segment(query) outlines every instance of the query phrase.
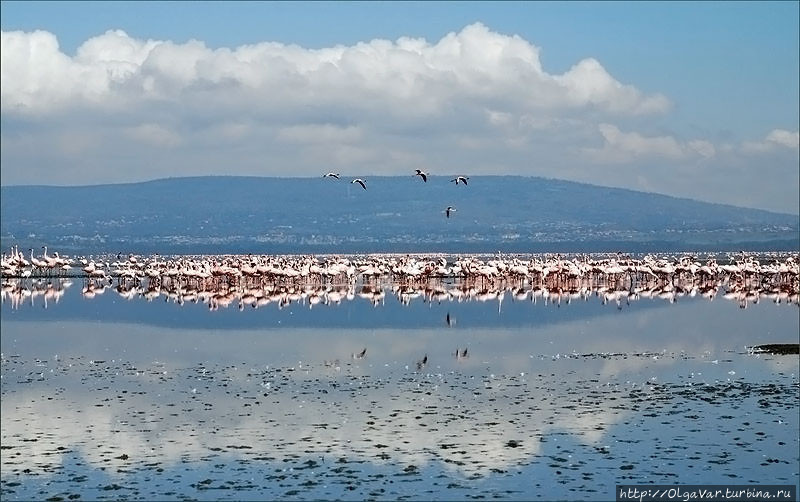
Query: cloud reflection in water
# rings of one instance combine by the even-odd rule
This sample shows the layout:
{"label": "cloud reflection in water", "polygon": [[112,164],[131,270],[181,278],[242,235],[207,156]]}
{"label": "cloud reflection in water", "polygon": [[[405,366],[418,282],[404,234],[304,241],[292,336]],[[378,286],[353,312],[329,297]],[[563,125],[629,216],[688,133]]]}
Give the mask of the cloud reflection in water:
{"label": "cloud reflection in water", "polygon": [[[744,347],[762,343],[791,341],[799,329],[796,307],[758,303],[745,311],[697,298],[655,308],[632,307],[620,312],[597,300],[574,302],[567,308],[509,301],[487,321],[479,303],[463,304],[454,327],[441,322],[452,304],[412,302],[405,306],[390,295],[380,311],[396,320],[396,327],[348,324],[348,318],[363,311],[339,306],[324,313],[341,318],[330,327],[315,325],[316,308],[274,310],[278,320],[306,316],[289,328],[274,324],[244,328],[186,327],[172,304],[129,302],[109,297],[87,301],[70,291],[59,299],[59,309],[5,310],[2,322],[2,362],[3,488],[25,494],[36,473],[61,482],[64,489],[92,496],[100,488],[69,480],[103,469],[114,483],[127,487],[136,476],[173,481],[161,485],[141,482],[138,496],[163,498],[167,492],[199,493],[177,475],[184,465],[209,473],[209,487],[239,476],[237,468],[262,481],[242,491],[258,498],[279,498],[296,489],[302,498],[364,498],[375,492],[394,498],[422,486],[440,495],[497,494],[496,486],[506,486],[527,499],[543,490],[554,496],[585,486],[603,487],[596,496],[603,499],[631,465],[635,475],[666,482],[727,481],[731,477],[779,480],[797,471],[797,358],[748,354]],[[74,305],[110,307],[97,320],[89,308],[76,318],[70,316]],[[559,488],[536,487],[533,480],[545,474],[563,482]],[[108,312],[135,311],[140,323],[118,322]],[[767,448],[780,463],[756,467]],[[190,315],[205,321],[218,313],[198,310]],[[427,353],[429,364],[418,373],[414,362]],[[712,462],[726,452],[733,459],[721,466]],[[455,349],[469,347],[469,358],[454,357]],[[148,311],[163,317],[156,323],[147,320]],[[351,357],[364,347],[368,349],[362,360]],[[428,477],[444,475],[437,488]],[[527,321],[555,313],[544,322]],[[513,484],[498,481],[513,476]]]}

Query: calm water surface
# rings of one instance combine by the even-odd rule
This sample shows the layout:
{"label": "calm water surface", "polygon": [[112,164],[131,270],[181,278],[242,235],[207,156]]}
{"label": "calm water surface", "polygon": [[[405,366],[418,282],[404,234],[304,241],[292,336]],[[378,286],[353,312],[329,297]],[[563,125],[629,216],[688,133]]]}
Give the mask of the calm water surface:
{"label": "calm water surface", "polygon": [[2,499],[67,499],[457,499],[480,498],[602,500],[613,498],[615,483],[798,484],[798,355],[754,354],[748,347],[768,343],[797,343],[800,326],[798,305],[763,300],[745,305],[717,296],[604,301],[601,294],[559,302],[539,296],[487,295],[483,301],[462,301],[386,288],[366,294],[359,288],[318,299],[303,294],[291,302],[210,309],[207,304],[160,296],[150,301],[108,288],[87,298],[78,279],[69,287],[51,283],[57,295],[27,296],[21,302],[3,298],[2,311]]}

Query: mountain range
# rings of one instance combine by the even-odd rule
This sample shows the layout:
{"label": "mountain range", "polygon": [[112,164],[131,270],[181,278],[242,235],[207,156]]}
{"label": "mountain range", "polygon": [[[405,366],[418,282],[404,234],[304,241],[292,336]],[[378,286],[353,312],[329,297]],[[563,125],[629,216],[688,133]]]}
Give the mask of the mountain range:
{"label": "mountain range", "polygon": [[[483,252],[544,252],[726,250],[800,250],[800,216],[710,203],[650,193],[545,178],[513,176],[471,176],[467,185],[450,182],[451,177],[430,176],[426,183],[418,176],[365,177],[366,190],[344,178],[286,178],[219,176],[162,179],[140,183],[84,186],[0,186],[0,244],[4,250],[15,244],[26,250],[47,245],[54,251],[86,254],[104,252],[180,254],[236,253]],[[447,219],[445,212],[448,205],[456,208]]]}

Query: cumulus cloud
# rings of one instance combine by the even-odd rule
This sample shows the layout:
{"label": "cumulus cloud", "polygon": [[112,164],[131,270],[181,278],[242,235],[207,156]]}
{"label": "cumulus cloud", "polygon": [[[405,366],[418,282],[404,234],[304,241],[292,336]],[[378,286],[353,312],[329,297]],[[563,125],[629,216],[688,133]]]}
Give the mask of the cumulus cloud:
{"label": "cumulus cloud", "polygon": [[793,132],[779,129],[775,129],[769,133],[765,139],[765,141],[770,143],[788,148],[798,149],[800,145],[800,132],[796,131]]}
{"label": "cumulus cloud", "polygon": [[360,139],[363,135],[361,130],[357,127],[352,126],[344,127],[340,127],[330,124],[318,125],[320,124],[311,124],[309,125],[300,125],[292,126],[281,129],[278,133],[278,139],[284,141],[294,143],[351,143]]}
{"label": "cumulus cloud", "polygon": [[[540,48],[519,36],[497,33],[478,22],[434,41],[408,37],[313,49],[270,41],[230,48],[208,48],[203,41],[141,40],[115,29],[87,40],[70,56],[61,51],[57,38],[46,30],[1,32],[0,87],[2,183],[86,184],[142,181],[160,177],[214,174],[318,176],[322,168],[358,175],[399,174],[418,167],[436,173],[536,175],[689,196],[718,197],[715,201],[737,203],[742,194],[769,193],[770,179],[761,175],[752,183],[713,193],[693,191],[703,180],[735,165],[747,168],[738,157],[769,156],[775,179],[795,179],[798,133],[777,128],[762,138],[742,143],[716,143],[704,138],[653,133],[653,125],[673,107],[664,94],[643,92],[632,83],[619,82],[595,57],[577,61],[563,73],[548,72],[542,65]],[[781,195],[764,196],[761,207],[794,209],[798,190],[783,182]],[[671,171],[684,164],[685,174],[677,179]]]}
{"label": "cumulus cloud", "polygon": [[754,142],[750,141],[742,143],[742,150],[746,153],[760,153],[772,151],[778,149],[792,149],[797,150],[800,146],[800,131],[790,131],[779,129],[775,129],[768,133],[763,140]]}
{"label": "cumulus cloud", "polygon": [[716,156],[716,149],[712,143],[708,141],[704,140],[692,140],[687,143],[687,147],[689,151],[693,151],[702,157],[706,158],[710,158]]}
{"label": "cumulus cloud", "polygon": [[467,101],[500,110],[568,109],[595,108],[613,114],[660,113],[668,108],[669,102],[663,95],[646,95],[632,86],[617,82],[595,58],[581,61],[562,75],[549,74],[542,68],[537,47],[519,37],[497,34],[478,22],[435,42],[403,37],[394,42],[379,40],[316,50],[270,42],[212,50],[196,39],[179,45],[169,41],[137,40],[118,29],[87,40],[72,58],[61,52],[54,34],[46,32],[2,32],[2,108],[5,113],[46,113],[69,106],[126,102],[127,106],[162,100],[179,100],[189,104],[195,99],[211,94],[233,93],[235,98],[254,98],[256,108],[281,108],[288,104],[302,104],[306,107],[344,105],[360,110],[377,108],[399,114],[436,114]]}
{"label": "cumulus cloud", "polygon": [[623,132],[617,126],[606,123],[600,123],[597,128],[604,141],[601,148],[585,148],[584,152],[591,158],[599,162],[628,162],[643,158],[686,159],[691,157],[708,158],[714,157],[716,153],[715,148],[711,142],[704,140],[693,140],[682,143],[671,136],[646,136],[637,132]]}
{"label": "cumulus cloud", "polygon": [[590,58],[581,61],[563,75],[554,77],[556,81],[563,85],[569,100],[574,106],[583,106],[589,104],[616,112],[627,112],[637,114],[660,112],[666,111],[670,104],[666,97],[662,95],[645,96],[633,86],[621,84],[610,75],[597,60]]}
{"label": "cumulus cloud", "polygon": [[126,129],[126,135],[132,139],[155,146],[161,146],[172,147],[181,144],[181,137],[176,133],[161,125],[153,123],[147,123]]}

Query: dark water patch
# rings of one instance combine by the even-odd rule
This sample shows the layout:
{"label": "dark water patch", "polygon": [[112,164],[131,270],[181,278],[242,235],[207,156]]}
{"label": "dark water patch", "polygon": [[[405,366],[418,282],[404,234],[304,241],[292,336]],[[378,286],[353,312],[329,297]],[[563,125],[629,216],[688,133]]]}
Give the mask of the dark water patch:
{"label": "dark water patch", "polygon": [[756,353],[768,353],[778,355],[785,355],[800,354],[800,344],[794,343],[790,343],[788,344],[766,344],[753,346],[752,351]]}

